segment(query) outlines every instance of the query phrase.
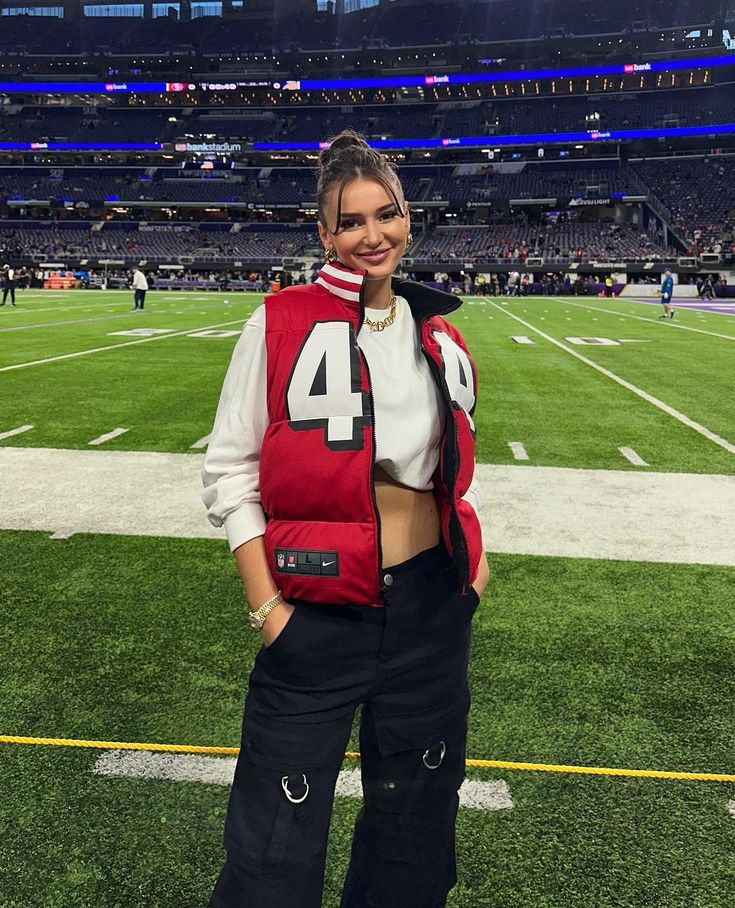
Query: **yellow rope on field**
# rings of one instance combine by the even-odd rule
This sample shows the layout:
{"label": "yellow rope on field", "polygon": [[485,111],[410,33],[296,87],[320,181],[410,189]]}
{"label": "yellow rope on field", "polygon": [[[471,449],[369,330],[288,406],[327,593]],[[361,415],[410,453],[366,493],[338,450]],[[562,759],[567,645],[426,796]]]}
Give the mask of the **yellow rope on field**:
{"label": "yellow rope on field", "polygon": [[131,750],[216,755],[236,755],[240,752],[238,747],[224,747],[166,744],[68,739],[0,735],[0,743],[7,743],[66,747]]}
{"label": "yellow rope on field", "polygon": [[735,782],[735,774],[729,774],[694,772],[649,770],[562,765],[501,761],[479,760],[468,759],[465,764],[469,767],[473,767],[529,771],[596,775],[659,779],[725,782]]}
{"label": "yellow rope on field", "polygon": [[[506,769],[506,770],[594,775],[658,779],[722,782],[735,782],[735,774],[627,769],[505,761],[468,759],[466,765],[473,768]],[[103,749],[133,750],[176,753],[236,756],[240,748],[226,747],[88,740],[0,735],[0,743]],[[346,752],[345,759],[358,761],[360,757],[359,752]]]}

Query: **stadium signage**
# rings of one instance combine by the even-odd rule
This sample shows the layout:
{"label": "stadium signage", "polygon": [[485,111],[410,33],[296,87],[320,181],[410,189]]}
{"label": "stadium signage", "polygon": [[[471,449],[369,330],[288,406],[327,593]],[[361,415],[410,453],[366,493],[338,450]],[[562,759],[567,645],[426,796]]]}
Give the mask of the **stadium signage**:
{"label": "stadium signage", "polygon": [[652,63],[646,63],[642,64],[624,64],[624,73],[647,72],[652,70]]}
{"label": "stadium signage", "polygon": [[180,233],[191,232],[192,228],[191,225],[183,224],[167,224],[141,224],[139,227],[139,232],[149,232]]}
{"label": "stadium signage", "polygon": [[611,200],[609,196],[604,198],[574,198],[569,201],[568,207],[588,207],[604,205],[611,205]]}
{"label": "stadium signage", "polygon": [[242,151],[242,143],[218,142],[204,142],[200,143],[178,142],[174,146],[175,152],[192,153],[229,153]]}
{"label": "stadium signage", "polygon": [[[702,126],[622,129],[603,132],[599,131],[498,135],[491,137],[495,146],[528,145],[555,145],[577,143],[595,140],[625,141],[635,139],[649,139],[669,137],[681,137],[703,135],[709,137],[718,135],[735,134],[735,122]],[[465,147],[483,147],[488,145],[488,136],[469,136],[456,138],[388,139],[370,140],[370,146],[377,149],[434,148],[459,145]],[[256,151],[318,151],[328,143],[311,142],[253,142],[252,149]],[[8,143],[0,143],[0,150],[8,149]]]}

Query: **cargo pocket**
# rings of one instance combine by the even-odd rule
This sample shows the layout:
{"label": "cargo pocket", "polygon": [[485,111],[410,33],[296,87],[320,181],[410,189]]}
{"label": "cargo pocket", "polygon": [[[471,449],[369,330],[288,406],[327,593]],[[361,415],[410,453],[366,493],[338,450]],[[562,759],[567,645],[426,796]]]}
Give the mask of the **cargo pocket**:
{"label": "cargo pocket", "polygon": [[446,894],[456,882],[455,825],[459,801],[458,792],[464,778],[465,765],[468,698],[459,697],[456,702],[410,715],[373,716],[381,759],[368,772],[362,771],[366,797],[365,826],[373,833],[379,870],[372,875],[366,905],[397,906],[406,904],[443,905]]}
{"label": "cargo pocket", "polygon": [[373,715],[376,740],[380,755],[380,761],[367,786],[377,809],[400,815],[401,823],[410,822],[417,816],[427,819],[435,818],[442,824],[446,811],[451,808],[465,775],[467,720],[469,708],[469,690],[452,703],[429,710],[407,715]]}
{"label": "cargo pocket", "polygon": [[256,863],[265,874],[278,877],[302,874],[307,867],[322,862],[326,846],[335,784],[351,729],[351,716],[337,722],[293,725],[246,714],[242,749],[235,776],[226,831],[228,850],[237,850],[250,864]]}

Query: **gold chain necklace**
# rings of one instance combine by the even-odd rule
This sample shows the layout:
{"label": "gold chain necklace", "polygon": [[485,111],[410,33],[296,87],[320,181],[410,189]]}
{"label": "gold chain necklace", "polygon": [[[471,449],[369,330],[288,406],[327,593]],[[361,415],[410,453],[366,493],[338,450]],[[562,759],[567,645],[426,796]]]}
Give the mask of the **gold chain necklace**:
{"label": "gold chain necklace", "polygon": [[377,321],[373,321],[365,316],[364,322],[370,329],[371,333],[382,331],[393,324],[395,320],[397,312],[397,301],[396,296],[392,293],[390,301],[390,311],[388,316],[381,320]]}

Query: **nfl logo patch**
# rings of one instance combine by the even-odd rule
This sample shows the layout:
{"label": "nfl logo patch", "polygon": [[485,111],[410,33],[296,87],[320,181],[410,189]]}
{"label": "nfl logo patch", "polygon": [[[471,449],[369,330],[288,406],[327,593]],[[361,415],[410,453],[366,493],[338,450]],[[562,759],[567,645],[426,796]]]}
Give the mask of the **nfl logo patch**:
{"label": "nfl logo patch", "polygon": [[277,557],[277,562],[278,568],[284,568],[285,564],[285,558],[283,553],[279,553]]}

